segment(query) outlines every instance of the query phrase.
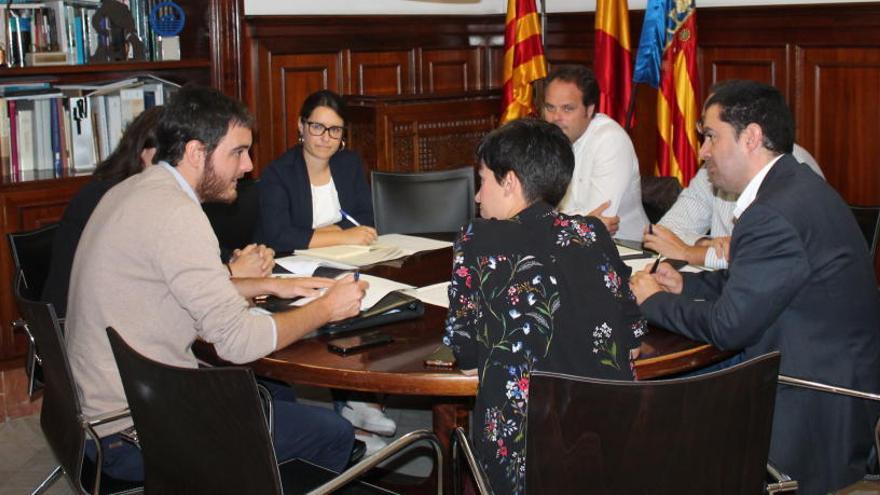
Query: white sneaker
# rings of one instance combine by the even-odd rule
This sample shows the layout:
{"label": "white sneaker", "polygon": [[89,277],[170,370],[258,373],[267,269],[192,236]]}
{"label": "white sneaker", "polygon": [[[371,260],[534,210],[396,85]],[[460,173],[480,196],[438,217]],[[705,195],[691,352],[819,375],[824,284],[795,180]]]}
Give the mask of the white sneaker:
{"label": "white sneaker", "polygon": [[385,436],[390,436],[394,435],[397,426],[395,422],[384,414],[381,410],[369,406],[367,403],[358,401],[348,401],[342,409],[340,414],[351,423],[354,427]]}
{"label": "white sneaker", "polygon": [[364,455],[366,457],[374,454],[386,446],[388,444],[382,439],[374,434],[368,433],[358,432],[354,434],[356,439],[365,442],[366,448]]}

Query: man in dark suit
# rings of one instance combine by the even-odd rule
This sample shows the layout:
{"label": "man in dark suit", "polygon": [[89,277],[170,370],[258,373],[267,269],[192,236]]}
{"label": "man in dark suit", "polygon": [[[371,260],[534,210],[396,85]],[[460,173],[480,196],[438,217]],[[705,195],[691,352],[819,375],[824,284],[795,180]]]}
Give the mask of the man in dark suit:
{"label": "man in dark suit", "polygon": [[[876,393],[880,392],[880,297],[864,240],[846,204],[829,185],[790,155],[794,133],[793,118],[781,94],[773,87],[750,81],[735,81],[726,85],[707,100],[702,121],[703,144],[700,152],[714,186],[738,195],[730,252],[729,270],[682,275],[663,263],[654,275],[640,271],[629,282],[643,312],[651,322],[725,350],[741,350],[745,359],[778,349],[782,353],[781,374]],[[858,480],[865,474],[873,427],[880,413],[878,403],[780,385],[777,394],[770,451],[771,460],[802,484],[799,493],[825,493]]]}

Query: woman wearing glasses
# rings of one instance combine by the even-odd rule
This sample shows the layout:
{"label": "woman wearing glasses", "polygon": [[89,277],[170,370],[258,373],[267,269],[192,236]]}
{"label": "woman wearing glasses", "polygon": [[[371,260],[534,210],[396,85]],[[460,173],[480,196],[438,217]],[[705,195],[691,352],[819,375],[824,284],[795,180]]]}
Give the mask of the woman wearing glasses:
{"label": "woman wearing glasses", "polygon": [[[355,152],[344,149],[345,104],[340,96],[328,90],[321,90],[308,96],[303,103],[298,122],[300,143],[271,163],[264,171],[259,182],[260,218],[256,231],[256,238],[278,252],[345,244],[366,245],[376,241],[371,195],[361,160]],[[366,432],[389,436],[396,431],[396,423],[384,414],[377,403],[349,400],[336,400],[335,408],[357,428],[356,438],[366,443],[366,454],[370,455],[385,445],[383,440]],[[346,398],[345,392],[333,391],[336,399]]]}
{"label": "woman wearing glasses", "polygon": [[322,90],[308,96],[303,103],[298,122],[300,142],[271,163],[264,171],[259,184],[261,217],[256,230],[256,238],[278,252],[343,244],[369,244],[376,240],[371,197],[362,162],[356,153],[344,149],[345,104],[340,96],[330,91]]}

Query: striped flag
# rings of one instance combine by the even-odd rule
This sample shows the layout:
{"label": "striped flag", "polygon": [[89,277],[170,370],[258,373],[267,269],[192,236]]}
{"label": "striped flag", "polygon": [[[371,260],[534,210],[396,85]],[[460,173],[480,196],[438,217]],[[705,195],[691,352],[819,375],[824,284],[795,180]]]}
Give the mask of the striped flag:
{"label": "striped flag", "polygon": [[534,114],[533,93],[532,82],[546,77],[546,65],[540,30],[540,24],[534,0],[508,0],[508,6],[505,30],[505,47],[503,72],[504,78],[501,123]]}
{"label": "striped flag", "polygon": [[697,69],[697,50],[696,9],[694,0],[649,0],[647,7],[636,59],[633,81],[637,83],[642,82],[659,88],[657,106],[658,130],[659,134],[656,170],[659,175],[676,176],[685,186],[696,172],[699,164],[698,156],[699,144],[696,131],[696,123],[700,115],[699,92],[699,77]]}
{"label": "striped flag", "polygon": [[630,38],[627,0],[597,0],[595,23],[595,51],[593,69],[600,87],[599,111],[609,116],[627,129],[626,116],[632,94],[632,80],[633,68]]}

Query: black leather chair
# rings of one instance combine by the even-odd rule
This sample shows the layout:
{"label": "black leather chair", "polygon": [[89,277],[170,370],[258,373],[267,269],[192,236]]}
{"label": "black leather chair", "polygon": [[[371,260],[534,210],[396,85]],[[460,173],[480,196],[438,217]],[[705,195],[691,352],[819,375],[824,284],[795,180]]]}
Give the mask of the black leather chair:
{"label": "black leather chair", "polygon": [[880,206],[860,206],[850,205],[850,208],[854,215],[858,224],[864,234],[872,259],[876,253],[877,247],[880,240]]}
{"label": "black leather chair", "polygon": [[758,357],[733,367],[699,376],[647,382],[612,381],[537,371],[531,373],[529,391],[526,485],[528,493],[570,493],[573,487],[588,487],[591,494],[649,493],[653,494],[756,493],[796,489],[796,483],[777,472],[782,481],[767,485],[768,458],[779,358],[778,352]]}
{"label": "black leather chair", "polygon": [[100,444],[93,427],[127,416],[127,410],[100,418],[88,418],[83,415],[63,342],[60,326],[51,303],[32,300],[25,295],[27,287],[22,276],[18,274],[16,280],[15,296],[29,336],[36,345],[42,365],[45,381],[40,421],[42,430],[49,446],[59,464],[33,493],[41,493],[64,475],[76,493],[106,494],[111,493],[138,493],[142,490],[139,485],[113,479],[102,475],[84,454],[85,443],[88,437],[98,444],[98,464],[101,458]]}
{"label": "black leather chair", "polygon": [[258,180],[241,179],[238,183],[237,188],[238,198],[232,203],[203,203],[203,208],[219,241],[224,260],[228,259],[233,250],[241,248],[251,243],[258,218],[259,211]]}
{"label": "black leather chair", "polygon": [[[24,296],[32,300],[41,300],[43,290],[48,274],[52,251],[52,246],[59,223],[55,223],[33,230],[7,234],[14,266],[14,284],[18,283],[15,277],[22,276],[22,286],[20,290]],[[29,338],[26,365],[26,371],[28,378],[28,391],[31,396],[43,386],[43,373],[37,360],[33,340]],[[19,319],[12,322],[13,328],[22,329],[25,321]]]}
{"label": "black leather chair", "polygon": [[372,172],[372,196],[375,222],[375,226],[379,234],[399,233],[456,232],[475,216],[475,204],[474,169],[469,166],[455,169],[440,171],[410,173]]}
{"label": "black leather chair", "polygon": [[156,493],[218,494],[223,493],[327,493],[339,489],[339,493],[391,493],[380,488],[354,480],[359,476],[408,445],[425,439],[434,446],[438,487],[442,491],[442,463],[440,447],[433,433],[423,430],[410,433],[340,474],[297,459],[278,464],[259,399],[253,373],[250,369],[241,367],[224,367],[193,369],[168,366],[148,359],[130,348],[115,330],[108,328],[107,332],[122,379],[144,457],[146,491]]}
{"label": "black leather chair", "polygon": [[656,224],[675,202],[682,189],[681,185],[677,178],[664,176],[661,177],[644,175],[640,177],[641,183],[641,194],[643,206],[650,223]]}

